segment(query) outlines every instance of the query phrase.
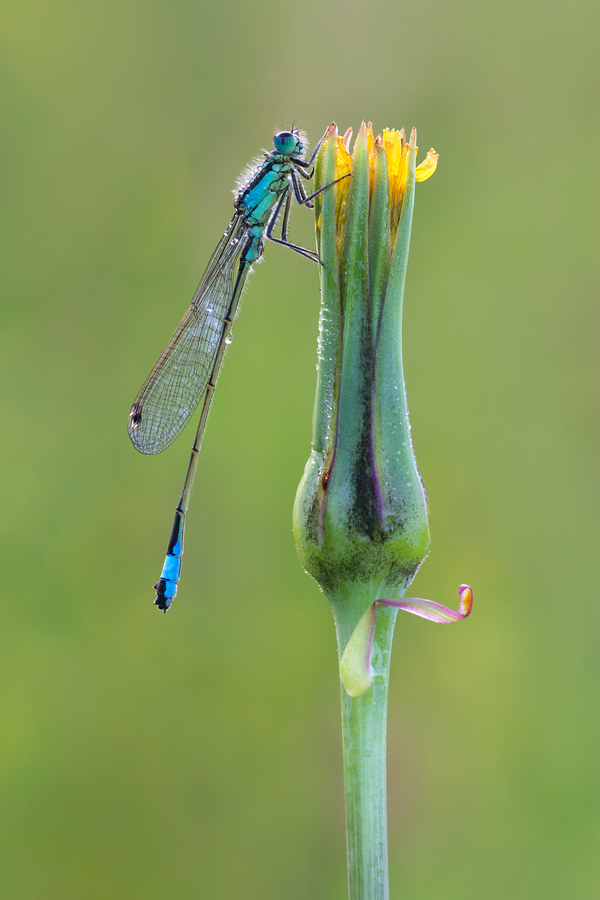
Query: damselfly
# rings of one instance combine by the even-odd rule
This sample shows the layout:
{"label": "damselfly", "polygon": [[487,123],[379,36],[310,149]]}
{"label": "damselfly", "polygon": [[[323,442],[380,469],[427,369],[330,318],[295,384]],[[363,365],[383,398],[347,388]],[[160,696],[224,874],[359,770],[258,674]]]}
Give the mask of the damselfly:
{"label": "damselfly", "polygon": [[[181,571],[185,522],[203,434],[225,349],[241,295],[252,264],[262,257],[264,238],[287,247],[318,263],[317,254],[288,241],[288,223],[293,196],[300,205],[312,207],[311,201],[320,191],[307,196],[299,176],[309,181],[313,174],[312,166],[322,139],[309,161],[304,159],[305,139],[304,132],[295,129],[277,133],[273,139],[274,149],[245,173],[236,193],[233,218],[214,252],[188,309],[131,407],[128,430],[134,446],[144,454],[158,454],[175,440],[202,400],[201,414],[161,576],[155,587],[157,594],[154,604],[166,613],[176,594]],[[273,232],[283,208],[281,238],[274,237]]]}

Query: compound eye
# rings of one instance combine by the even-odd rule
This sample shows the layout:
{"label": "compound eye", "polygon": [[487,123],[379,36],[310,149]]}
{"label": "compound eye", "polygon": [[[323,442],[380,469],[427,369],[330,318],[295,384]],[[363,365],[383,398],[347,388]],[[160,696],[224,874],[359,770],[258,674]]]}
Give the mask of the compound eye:
{"label": "compound eye", "polygon": [[297,148],[298,141],[296,135],[288,131],[283,131],[275,135],[273,142],[275,147],[278,152],[288,155],[294,152]]}

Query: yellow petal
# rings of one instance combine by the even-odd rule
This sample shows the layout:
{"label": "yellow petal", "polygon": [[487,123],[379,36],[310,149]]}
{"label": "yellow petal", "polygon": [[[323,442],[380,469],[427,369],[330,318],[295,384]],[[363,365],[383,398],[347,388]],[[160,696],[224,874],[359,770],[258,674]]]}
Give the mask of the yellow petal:
{"label": "yellow petal", "polygon": [[343,225],[346,207],[350,186],[351,179],[344,177],[352,172],[352,157],[345,141],[349,141],[350,136],[347,131],[344,137],[336,136],[336,179],[345,179],[338,183],[335,187],[336,216],[338,224],[338,248],[341,252],[341,247],[343,240],[344,229]]}
{"label": "yellow petal", "polygon": [[435,172],[439,155],[432,148],[429,151],[425,159],[415,170],[415,180],[418,182],[422,182],[428,179]]}

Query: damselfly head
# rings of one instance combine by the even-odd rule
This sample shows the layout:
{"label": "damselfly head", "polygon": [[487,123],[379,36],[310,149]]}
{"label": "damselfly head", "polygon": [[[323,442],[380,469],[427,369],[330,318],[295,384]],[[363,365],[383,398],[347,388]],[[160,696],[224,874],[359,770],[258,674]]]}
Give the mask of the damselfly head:
{"label": "damselfly head", "polygon": [[301,133],[297,130],[291,131],[283,131],[279,132],[274,136],[273,141],[275,148],[278,152],[286,155],[299,154],[303,153],[304,147]]}

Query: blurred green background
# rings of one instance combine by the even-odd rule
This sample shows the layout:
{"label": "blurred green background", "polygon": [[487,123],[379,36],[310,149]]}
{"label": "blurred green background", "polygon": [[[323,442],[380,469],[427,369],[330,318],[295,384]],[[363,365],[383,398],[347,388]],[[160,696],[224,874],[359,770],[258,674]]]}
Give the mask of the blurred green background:
{"label": "blurred green background", "polygon": [[[278,127],[300,122],[314,142],[333,118],[344,129],[369,117],[376,128],[418,125],[421,158],[431,145],[441,153],[438,173],[418,190],[405,314],[406,373],[416,452],[431,502],[433,549],[413,588],[416,595],[455,605],[460,581],[474,585],[475,611],[468,623],[449,630],[403,615],[396,629],[389,725],[389,800],[392,897],[428,900],[479,898],[592,898],[600,893],[600,618],[598,603],[598,427],[599,417],[597,217],[597,3],[449,2],[264,2],[7,0],[2,24],[2,318],[0,356],[2,554],[0,895],[8,900],[231,900],[342,900],[346,895],[339,705],[334,629],[328,603],[298,564],[291,531],[291,504],[309,451],[319,302],[317,267],[273,244],[249,284],[208,427],[188,523],[183,582],[174,609],[166,618],[151,606],[193,431],[158,458],[143,458],[129,444],[125,428],[130,403],[192,296],[206,261],[231,216],[234,179]],[[291,234],[306,246],[313,242],[311,213],[295,210]]]}

